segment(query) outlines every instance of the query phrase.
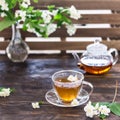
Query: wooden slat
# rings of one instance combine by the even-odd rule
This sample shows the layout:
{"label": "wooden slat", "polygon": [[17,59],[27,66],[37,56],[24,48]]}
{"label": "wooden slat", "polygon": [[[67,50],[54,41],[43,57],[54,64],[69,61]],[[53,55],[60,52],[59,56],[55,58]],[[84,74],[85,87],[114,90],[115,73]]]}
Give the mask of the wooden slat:
{"label": "wooden slat", "polygon": [[[73,20],[73,23],[78,24],[84,24],[91,23],[92,24],[101,23],[105,24],[103,23],[116,24],[120,24],[120,14],[81,14],[82,18],[78,20]],[[9,30],[5,31],[6,33],[12,30],[11,29],[10,27]],[[0,34],[4,34],[2,33],[0,32]]]}
{"label": "wooden slat", "polygon": [[11,27],[6,29],[5,30],[0,32],[0,37],[5,37],[5,39],[10,39],[12,34],[12,30]]}
{"label": "wooden slat", "polygon": [[[84,14],[81,19],[77,21],[73,21],[73,23],[78,24],[95,24],[100,23],[100,24],[104,23],[103,24],[107,23],[112,24],[116,24],[114,25],[120,24],[120,14],[102,14],[98,15],[98,14],[93,15],[95,14],[90,15]],[[118,37],[120,36],[119,31],[120,31],[117,27],[117,29],[100,29],[100,31],[98,27],[98,29],[87,29],[86,27],[84,31],[84,28],[79,30],[78,31],[76,35],[76,37],[82,36],[82,37],[86,36],[85,37],[89,36],[88,37],[94,36],[97,37],[95,36],[108,37],[116,37],[114,36]],[[0,37],[5,37],[6,39],[10,39],[11,37],[11,28],[5,30],[1,32],[0,33]],[[59,31],[52,35],[53,36],[63,36],[65,37],[69,35],[67,33],[66,35],[66,30],[59,30]],[[36,36],[33,34],[22,31],[22,37],[24,38],[28,36]],[[96,32],[97,31],[99,32]]]}
{"label": "wooden slat", "polygon": [[[91,44],[92,43],[94,42],[82,42],[84,41],[80,42],[73,42],[75,41],[71,42],[66,41],[56,42],[36,42],[32,41],[34,42],[27,42],[27,43],[29,46],[31,50],[85,50],[87,45]],[[113,47],[119,50],[120,50],[120,40],[113,40],[109,42],[104,40],[102,43],[107,45],[109,49],[110,48]],[[9,42],[0,42],[0,50],[5,50]],[[74,38],[73,39],[74,41]]]}
{"label": "wooden slat", "polygon": [[[72,36],[74,37],[108,37],[119,38],[120,36],[120,28],[79,28],[81,29],[77,29],[77,31],[75,35]],[[62,28],[58,30],[52,34],[51,33],[51,37],[69,37],[69,36],[66,31],[66,29],[62,29]],[[11,37],[11,31],[6,30],[9,32],[4,32],[0,33],[0,37],[5,37],[6,39],[10,39]],[[23,31],[22,32],[22,36],[23,38],[28,37],[34,37],[32,36],[36,37],[36,35],[34,34]]]}
{"label": "wooden slat", "polygon": [[[32,50],[36,50],[37,49],[42,50],[46,49],[47,50],[85,50],[87,45],[91,44],[92,43],[94,42],[82,42],[84,41],[80,42],[68,42],[62,41],[64,42],[52,42],[54,43],[50,42],[46,42],[48,43],[43,42],[41,43],[42,42],[36,43],[37,42],[32,43],[34,42],[29,42],[28,44]],[[113,40],[109,42],[107,41],[103,41],[103,44],[106,44],[108,47],[109,48],[113,47],[119,50],[120,50],[120,40]]]}
{"label": "wooden slat", "polygon": [[116,24],[120,24],[120,14],[92,14],[86,15],[88,14],[83,14],[81,19],[77,20],[79,21],[74,21],[74,23],[85,24],[89,24],[87,23],[91,24],[90,23],[92,24],[101,23],[105,24],[103,23]]}
{"label": "wooden slat", "polygon": [[[120,37],[120,28],[91,28],[87,29],[81,28],[80,30],[79,28],[74,36],[75,37]],[[63,36],[61,37],[67,37],[68,35],[65,30],[61,29],[57,31],[50,36],[55,36],[59,37]]]}
{"label": "wooden slat", "polygon": [[56,5],[58,7],[62,6],[64,7],[68,7],[66,6],[70,7],[72,5],[76,6],[77,9],[109,9],[116,10],[120,10],[120,0],[60,0],[62,1],[56,0],[39,0],[39,4],[35,4],[33,5],[37,8],[41,8],[45,9],[48,5]]}
{"label": "wooden slat", "polygon": [[[91,44],[92,43],[94,42],[82,42],[84,41],[80,42],[68,42],[62,41],[64,42],[46,42],[48,43],[42,42],[29,42],[28,44],[32,50],[85,50],[87,45]],[[113,47],[119,50],[120,50],[120,40],[113,40],[109,42],[107,41],[103,41],[103,44],[106,44],[108,47],[109,48]]]}

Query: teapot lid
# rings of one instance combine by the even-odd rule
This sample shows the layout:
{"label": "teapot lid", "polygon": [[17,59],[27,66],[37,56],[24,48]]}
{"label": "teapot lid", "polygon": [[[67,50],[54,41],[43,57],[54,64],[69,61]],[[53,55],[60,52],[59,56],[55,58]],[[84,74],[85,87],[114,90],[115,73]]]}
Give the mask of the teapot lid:
{"label": "teapot lid", "polygon": [[106,54],[107,50],[107,46],[101,43],[100,44],[100,40],[95,40],[94,43],[87,46],[87,51],[92,54],[98,54],[96,55],[102,54]]}

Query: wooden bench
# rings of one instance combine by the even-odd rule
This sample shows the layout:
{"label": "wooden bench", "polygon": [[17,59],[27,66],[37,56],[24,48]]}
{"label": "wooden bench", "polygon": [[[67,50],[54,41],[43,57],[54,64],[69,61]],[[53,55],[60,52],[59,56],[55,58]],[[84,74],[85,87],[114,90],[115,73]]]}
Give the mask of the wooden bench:
{"label": "wooden bench", "polygon": [[[58,37],[61,39],[58,41],[51,41],[47,41],[48,39],[41,41],[41,38],[37,38],[40,39],[36,42],[32,41],[27,42],[30,47],[31,51],[36,50],[61,50],[63,54],[67,50],[85,50],[86,46],[94,41],[88,41],[89,39],[87,38],[92,38],[92,40],[95,40],[97,36],[101,38],[103,43],[107,45],[109,47],[114,47],[120,50],[120,26],[119,28],[120,20],[120,16],[119,12],[120,8],[120,0],[63,0],[59,1],[51,0],[46,1],[44,0],[39,0],[39,4],[37,4],[33,3],[36,8],[43,9],[47,9],[45,8],[49,5],[56,5],[56,7],[60,7],[61,6],[65,7],[69,7],[72,5],[73,5],[78,9],[79,9],[82,16],[83,17],[79,20],[74,22],[79,28],[78,27],[76,34],[70,38],[72,38],[72,40],[71,41],[67,41],[66,38],[69,37],[65,29],[63,28],[62,28],[58,30],[49,37],[49,38],[54,37]],[[10,28],[0,32],[0,37],[4,37],[5,39],[5,41],[0,42],[0,48],[1,50],[5,50],[9,42],[7,41],[11,39],[11,28]],[[23,38],[30,37],[36,37],[35,35],[25,32],[22,31],[22,36]],[[102,27],[97,24],[103,24],[103,27],[101,28]],[[79,40],[77,41],[75,41],[76,37],[75,39],[76,36]],[[94,9],[95,12],[96,10],[96,13],[92,13]],[[105,12],[106,10],[110,12],[106,13]],[[106,24],[109,26],[105,27],[105,25]],[[90,27],[87,27],[89,23]],[[94,27],[95,25],[96,27],[96,28]],[[85,40],[87,41],[82,41]],[[89,15],[88,13],[89,11]]]}

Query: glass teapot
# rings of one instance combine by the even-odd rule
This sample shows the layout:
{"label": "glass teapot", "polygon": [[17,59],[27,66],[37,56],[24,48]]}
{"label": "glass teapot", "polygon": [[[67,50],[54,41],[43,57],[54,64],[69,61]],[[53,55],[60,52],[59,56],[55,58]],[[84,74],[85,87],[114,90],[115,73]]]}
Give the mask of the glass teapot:
{"label": "glass teapot", "polygon": [[72,54],[77,62],[78,67],[83,70],[91,74],[103,74],[109,71],[113,65],[115,65],[118,60],[118,53],[116,49],[115,48],[111,48],[108,50],[107,51],[107,46],[103,44],[101,44],[99,40],[95,40],[95,42],[94,43],[87,46],[86,50],[81,56],[80,58],[77,53],[72,53]]}

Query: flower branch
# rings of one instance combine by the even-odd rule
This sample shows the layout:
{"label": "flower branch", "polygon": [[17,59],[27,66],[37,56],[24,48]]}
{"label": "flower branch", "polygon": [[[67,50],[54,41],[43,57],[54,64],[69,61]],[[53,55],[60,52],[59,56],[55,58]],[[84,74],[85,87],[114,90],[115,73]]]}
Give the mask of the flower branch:
{"label": "flower branch", "polygon": [[[12,1],[7,0],[4,0],[0,1],[0,17],[4,18],[2,19],[4,20],[0,21],[0,26],[2,26],[0,29],[0,31],[5,30],[3,29],[7,28],[13,24],[17,23],[22,24],[22,29],[26,31],[31,32],[35,34],[40,37],[47,37],[54,32],[59,28],[62,26],[64,26],[67,30],[67,32],[70,36],[76,33],[76,29],[73,23],[72,25],[72,21],[73,19],[77,20],[81,18],[81,16],[77,9],[73,6],[69,7],[71,8],[56,7],[53,5],[48,6],[47,11],[43,11],[38,9],[35,9],[33,5],[32,7],[30,0],[10,0]],[[14,11],[13,9],[16,9],[17,6],[18,10]],[[38,2],[38,0],[33,0],[34,2]]]}

